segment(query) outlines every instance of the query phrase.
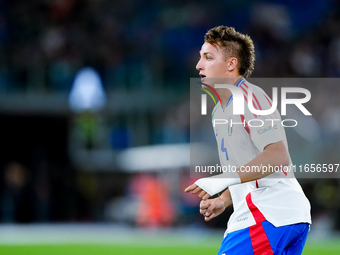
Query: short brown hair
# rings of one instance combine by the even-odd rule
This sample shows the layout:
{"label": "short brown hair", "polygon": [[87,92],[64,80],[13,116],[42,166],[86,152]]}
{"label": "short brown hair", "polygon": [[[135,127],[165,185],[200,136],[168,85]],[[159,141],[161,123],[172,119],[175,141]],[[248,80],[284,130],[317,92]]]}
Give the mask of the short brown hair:
{"label": "short brown hair", "polygon": [[249,36],[240,33],[235,31],[234,27],[218,26],[209,30],[205,35],[205,42],[209,43],[213,45],[217,45],[224,49],[226,57],[236,57],[238,60],[238,70],[239,74],[246,78],[250,76],[254,69],[255,56],[255,52],[253,42]]}

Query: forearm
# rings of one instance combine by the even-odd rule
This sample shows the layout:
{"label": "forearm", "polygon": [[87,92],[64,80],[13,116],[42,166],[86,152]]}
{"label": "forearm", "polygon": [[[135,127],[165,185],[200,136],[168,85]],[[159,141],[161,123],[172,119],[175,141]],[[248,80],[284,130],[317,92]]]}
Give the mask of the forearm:
{"label": "forearm", "polygon": [[[202,178],[198,180],[193,184],[186,188],[185,192],[190,192],[191,190],[193,194],[200,192],[199,197],[205,199],[222,191],[231,186],[263,178],[269,175],[275,171],[274,166],[287,166],[290,161],[288,152],[283,142],[281,141],[279,142],[267,145],[262,153],[261,153],[252,160],[245,165],[237,169],[237,172],[227,173],[224,175]],[[251,171],[246,171],[248,166]],[[266,167],[266,171],[264,171],[264,167]]]}
{"label": "forearm", "polygon": [[263,178],[273,173],[275,166],[287,166],[290,162],[288,153],[285,147],[283,141],[277,143],[268,145],[264,150],[264,151],[257,156],[252,160],[242,167],[237,169],[237,171],[241,180],[241,183],[247,182]]}
{"label": "forearm", "polygon": [[227,189],[219,196],[219,200],[220,198],[222,202],[223,201],[225,208],[226,208],[232,204],[232,200],[230,191],[231,190]]}

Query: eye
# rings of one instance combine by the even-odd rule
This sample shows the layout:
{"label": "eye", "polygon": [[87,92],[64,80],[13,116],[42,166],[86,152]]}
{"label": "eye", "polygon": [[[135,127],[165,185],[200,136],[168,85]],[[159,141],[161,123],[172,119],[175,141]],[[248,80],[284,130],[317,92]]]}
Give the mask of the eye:
{"label": "eye", "polygon": [[207,61],[208,60],[209,60],[213,59],[209,56],[206,56]]}

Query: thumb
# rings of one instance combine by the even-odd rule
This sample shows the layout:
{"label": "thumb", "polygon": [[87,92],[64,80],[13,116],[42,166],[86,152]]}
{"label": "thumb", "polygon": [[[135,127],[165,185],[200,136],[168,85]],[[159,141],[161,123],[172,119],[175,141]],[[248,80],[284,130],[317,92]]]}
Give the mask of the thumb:
{"label": "thumb", "polygon": [[214,203],[208,203],[206,207],[206,211],[204,215],[207,217],[208,217],[212,215],[215,208],[216,207]]}
{"label": "thumb", "polygon": [[204,219],[205,221],[209,221],[215,217],[215,214],[213,213],[208,216],[205,216]]}

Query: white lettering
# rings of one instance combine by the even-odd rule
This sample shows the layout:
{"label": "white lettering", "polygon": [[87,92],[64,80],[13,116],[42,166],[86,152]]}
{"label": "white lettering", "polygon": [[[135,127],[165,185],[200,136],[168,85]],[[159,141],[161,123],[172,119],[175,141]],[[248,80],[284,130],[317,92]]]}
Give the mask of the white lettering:
{"label": "white lettering", "polygon": [[[286,105],[289,104],[294,104],[306,115],[313,115],[301,104],[308,102],[311,98],[311,93],[307,89],[301,88],[295,88],[289,87],[291,88],[281,88],[281,107],[282,115],[286,115]],[[302,93],[306,95],[306,97],[305,98],[297,99],[288,99],[286,98],[286,94],[288,93],[291,92]]]}

